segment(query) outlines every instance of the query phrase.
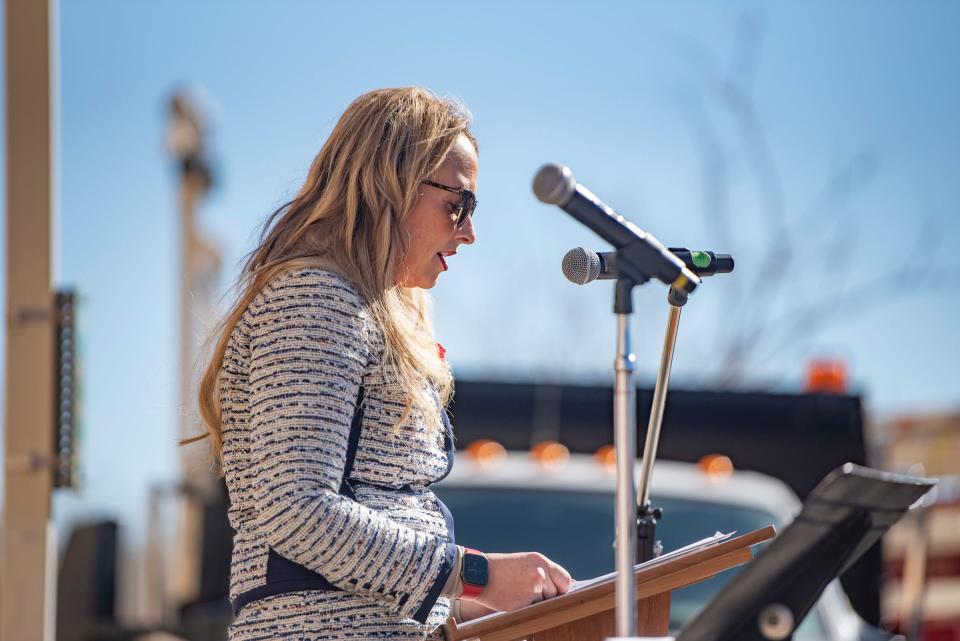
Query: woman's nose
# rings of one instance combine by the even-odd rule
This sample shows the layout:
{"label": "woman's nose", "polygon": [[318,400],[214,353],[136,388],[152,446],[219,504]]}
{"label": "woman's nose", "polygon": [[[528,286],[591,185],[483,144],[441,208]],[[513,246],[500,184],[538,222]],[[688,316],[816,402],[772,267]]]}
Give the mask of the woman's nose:
{"label": "woman's nose", "polygon": [[466,219],[461,227],[456,231],[455,238],[460,242],[464,244],[473,244],[476,240],[476,233],[473,221],[473,216],[469,215]]}

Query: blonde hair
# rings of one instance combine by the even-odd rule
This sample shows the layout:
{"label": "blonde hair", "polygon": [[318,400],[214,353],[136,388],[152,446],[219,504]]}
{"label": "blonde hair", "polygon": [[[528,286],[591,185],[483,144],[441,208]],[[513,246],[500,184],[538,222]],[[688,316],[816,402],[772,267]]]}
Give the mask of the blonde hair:
{"label": "blonde hair", "polygon": [[295,197],[272,213],[264,224],[259,244],[247,258],[236,284],[237,301],[215,329],[216,346],[202,372],[198,396],[200,412],[208,432],[182,441],[184,445],[210,436],[212,455],[219,460],[222,450],[222,427],[218,380],[231,332],[261,289],[282,270],[318,265],[337,272],[355,286],[384,335],[383,365],[394,373],[407,398],[398,426],[419,409],[425,418],[437,417],[428,427],[439,435],[439,417],[428,409],[433,401],[426,384],[433,384],[445,406],[453,394],[453,379],[449,368],[439,355],[427,314],[427,298],[423,290],[396,286],[393,272],[405,249],[404,221],[415,204],[419,183],[437,170],[461,134],[478,146],[469,129],[469,115],[460,104],[420,88],[379,89],[361,95],[347,108],[312,163],[305,182]]}

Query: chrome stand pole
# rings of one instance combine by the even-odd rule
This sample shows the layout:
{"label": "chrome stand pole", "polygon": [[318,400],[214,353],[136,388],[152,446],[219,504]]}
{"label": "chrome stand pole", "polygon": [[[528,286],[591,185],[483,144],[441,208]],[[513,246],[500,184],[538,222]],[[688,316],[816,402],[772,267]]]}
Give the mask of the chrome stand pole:
{"label": "chrome stand pole", "polygon": [[636,357],[631,350],[629,321],[632,310],[632,289],[635,283],[625,279],[617,280],[615,308],[618,329],[615,365],[614,404],[614,430],[617,479],[615,512],[616,536],[615,629],[618,637],[635,637],[637,632],[636,593],[634,570],[637,535],[636,508],[636,489],[634,477],[634,468],[636,453],[636,408],[634,375],[636,367]]}

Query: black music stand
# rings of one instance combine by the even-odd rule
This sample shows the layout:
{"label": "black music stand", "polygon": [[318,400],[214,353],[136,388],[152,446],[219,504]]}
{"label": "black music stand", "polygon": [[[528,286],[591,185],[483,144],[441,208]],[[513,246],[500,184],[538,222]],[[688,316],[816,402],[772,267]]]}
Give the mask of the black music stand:
{"label": "black music stand", "polygon": [[792,638],[793,633],[829,583],[841,574],[919,499],[936,484],[933,480],[888,473],[848,463],[827,475],[807,498],[799,515],[752,563],[745,567],[679,635],[676,641],[780,641]]}

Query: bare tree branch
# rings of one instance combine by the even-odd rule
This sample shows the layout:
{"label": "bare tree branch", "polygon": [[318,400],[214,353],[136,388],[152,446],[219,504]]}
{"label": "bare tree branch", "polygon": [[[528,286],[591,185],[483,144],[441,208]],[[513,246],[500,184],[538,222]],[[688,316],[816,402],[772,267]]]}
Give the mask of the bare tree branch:
{"label": "bare tree branch", "polygon": [[[722,356],[724,367],[714,382],[727,387],[740,383],[749,368],[768,360],[790,345],[800,347],[828,325],[864,313],[881,304],[903,296],[958,287],[942,279],[931,279],[935,272],[930,259],[942,241],[941,226],[931,217],[926,218],[911,248],[895,267],[878,266],[878,276],[856,284],[848,284],[863,214],[850,207],[879,174],[878,154],[868,146],[858,151],[836,171],[829,175],[808,206],[796,216],[789,216],[781,176],[761,118],[750,91],[758,67],[763,31],[756,20],[746,15],[739,21],[734,53],[725,73],[711,54],[698,42],[682,42],[678,47],[680,56],[687,61],[701,84],[706,97],[729,118],[735,132],[735,143],[746,159],[769,234],[755,270],[755,280],[745,291],[737,287]],[[732,215],[731,166],[733,157],[709,114],[710,107],[695,90],[675,93],[700,159],[703,216],[720,241],[733,248],[739,235]],[[814,278],[813,300],[804,301],[796,273],[792,268],[801,247],[811,258],[804,262],[814,268],[803,270]],[[791,292],[788,310],[775,317],[771,315],[782,292]]]}

